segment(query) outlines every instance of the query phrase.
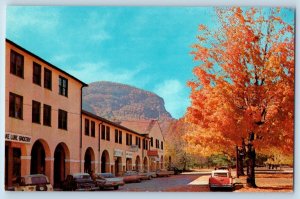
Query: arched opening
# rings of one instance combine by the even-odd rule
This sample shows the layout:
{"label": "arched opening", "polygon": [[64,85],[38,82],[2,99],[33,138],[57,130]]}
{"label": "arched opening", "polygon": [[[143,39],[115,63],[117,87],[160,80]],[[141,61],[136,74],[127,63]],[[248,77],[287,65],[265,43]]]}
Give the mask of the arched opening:
{"label": "arched opening", "polygon": [[45,174],[46,168],[45,159],[46,155],[44,147],[40,140],[38,140],[33,144],[31,152],[31,162],[30,173],[33,174]]}
{"label": "arched opening", "polygon": [[65,179],[66,175],[70,174],[69,173],[70,165],[69,167],[69,162],[66,162],[66,159],[69,159],[69,151],[65,143],[60,143],[56,146],[54,154],[54,187],[59,187],[61,184]]}
{"label": "arched opening", "polygon": [[109,172],[110,162],[109,154],[107,150],[104,150],[101,157],[101,171],[102,173],[106,173]]}
{"label": "arched opening", "polygon": [[88,147],[85,153],[84,160],[84,172],[87,173],[91,173],[91,171],[94,171],[94,164],[91,163],[95,161],[95,158],[94,153],[92,149],[92,148],[89,147],[89,149]]}
{"label": "arched opening", "polygon": [[132,169],[132,159],[130,158],[126,158],[126,171],[131,171]]}
{"label": "arched opening", "polygon": [[161,163],[160,168],[161,169],[165,168],[164,167],[164,161],[163,156],[161,156],[160,165]]}
{"label": "arched opening", "polygon": [[120,157],[116,157],[115,162],[115,175],[117,176],[121,176],[122,174],[122,158]]}
{"label": "arched opening", "polygon": [[144,172],[148,172],[148,161],[147,157],[145,157],[143,163],[144,169],[143,167],[144,171]]}
{"label": "arched opening", "polygon": [[137,155],[135,163],[135,167],[136,171],[140,171],[140,157],[138,156]]}

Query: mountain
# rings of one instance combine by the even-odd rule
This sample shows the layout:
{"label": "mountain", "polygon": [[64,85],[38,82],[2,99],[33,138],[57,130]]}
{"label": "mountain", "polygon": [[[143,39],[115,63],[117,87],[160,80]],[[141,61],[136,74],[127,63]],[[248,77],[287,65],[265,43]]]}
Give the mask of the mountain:
{"label": "mountain", "polygon": [[173,120],[173,119],[170,113],[166,111],[163,98],[151,92],[127,85],[118,83],[103,81],[93,82],[87,87],[83,89],[83,109],[98,115],[114,121],[127,120],[150,119],[169,120]]}

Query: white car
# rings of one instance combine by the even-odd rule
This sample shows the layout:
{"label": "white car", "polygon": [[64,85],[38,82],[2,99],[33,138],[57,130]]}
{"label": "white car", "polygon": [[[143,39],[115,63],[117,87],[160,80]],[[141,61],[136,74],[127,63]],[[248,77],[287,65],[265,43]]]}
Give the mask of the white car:
{"label": "white car", "polygon": [[32,174],[34,175],[29,175],[21,177],[18,178],[17,183],[18,185],[13,189],[16,191],[53,191],[53,188],[49,181],[48,177],[42,174]]}

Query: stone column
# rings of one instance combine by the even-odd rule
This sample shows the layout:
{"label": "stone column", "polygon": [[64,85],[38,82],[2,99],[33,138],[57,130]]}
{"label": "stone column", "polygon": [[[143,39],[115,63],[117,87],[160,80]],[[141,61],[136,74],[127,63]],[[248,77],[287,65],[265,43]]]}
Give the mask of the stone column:
{"label": "stone column", "polygon": [[54,182],[54,158],[48,157],[46,157],[45,160],[45,174],[49,179],[50,182],[53,186]]}

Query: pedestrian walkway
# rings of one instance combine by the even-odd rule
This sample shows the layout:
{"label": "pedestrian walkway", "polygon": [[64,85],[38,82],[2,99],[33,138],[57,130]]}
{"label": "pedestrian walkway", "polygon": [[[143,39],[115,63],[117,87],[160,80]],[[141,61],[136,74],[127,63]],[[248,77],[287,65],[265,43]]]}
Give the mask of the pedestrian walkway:
{"label": "pedestrian walkway", "polygon": [[208,185],[210,175],[203,175],[205,176],[201,176],[195,180],[189,183],[188,185]]}

